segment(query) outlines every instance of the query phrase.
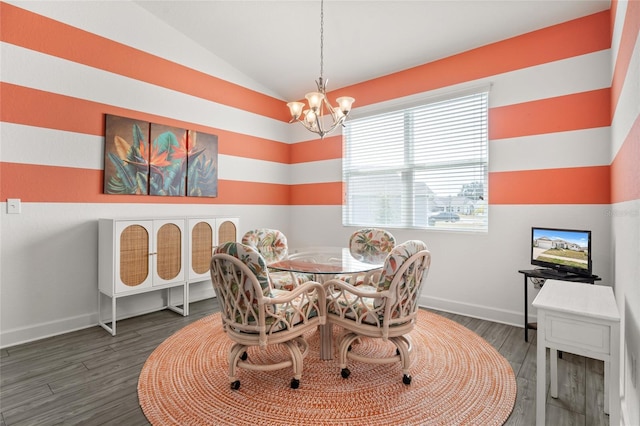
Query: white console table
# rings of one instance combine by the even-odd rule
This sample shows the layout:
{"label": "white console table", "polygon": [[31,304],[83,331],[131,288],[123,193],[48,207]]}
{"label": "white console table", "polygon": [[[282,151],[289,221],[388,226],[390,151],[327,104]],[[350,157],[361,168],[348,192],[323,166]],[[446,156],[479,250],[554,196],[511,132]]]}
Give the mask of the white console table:
{"label": "white console table", "polygon": [[536,426],[545,426],[546,384],[546,347],[550,348],[550,397],[558,398],[557,359],[558,350],[604,361],[604,412],[608,413],[611,426],[620,425],[620,396],[619,383],[620,367],[619,363],[620,349],[620,317],[614,295],[611,287],[559,281],[555,280],[547,280],[532,304],[537,308],[538,327],[537,336],[537,382],[536,405]]}

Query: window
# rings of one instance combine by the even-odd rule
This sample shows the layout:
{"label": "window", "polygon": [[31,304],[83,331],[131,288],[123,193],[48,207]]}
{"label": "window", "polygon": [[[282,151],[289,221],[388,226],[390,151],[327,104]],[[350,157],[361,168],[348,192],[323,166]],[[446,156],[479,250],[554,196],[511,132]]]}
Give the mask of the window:
{"label": "window", "polygon": [[488,231],[488,91],[431,102],[410,108],[349,120],[344,131],[343,179],[346,189],[346,196],[343,208],[343,224],[347,226],[374,226],[404,228],[450,229],[469,231]]}

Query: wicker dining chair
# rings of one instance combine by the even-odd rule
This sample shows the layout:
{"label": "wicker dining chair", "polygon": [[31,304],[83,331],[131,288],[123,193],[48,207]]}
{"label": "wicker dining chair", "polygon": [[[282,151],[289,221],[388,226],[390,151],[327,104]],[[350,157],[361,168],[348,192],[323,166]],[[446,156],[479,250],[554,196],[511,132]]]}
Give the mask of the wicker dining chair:
{"label": "wicker dining chair", "polygon": [[[430,269],[431,255],[423,241],[411,240],[395,247],[386,259],[381,273],[375,285],[375,292],[356,287],[340,279],[333,279],[324,283],[327,300],[327,314],[329,323],[337,324],[345,330],[339,338],[339,360],[342,377],[347,378],[350,374],[347,364],[347,359],[378,364],[401,362],[404,384],[411,384],[411,377],[409,372],[411,365],[411,342],[407,334],[414,328],[421,289]],[[389,356],[373,354],[357,354],[356,345],[352,348],[354,341],[365,338],[374,338],[392,342],[396,348],[395,355]]]}
{"label": "wicker dining chair", "polygon": [[[228,242],[215,248],[211,261],[210,274],[220,307],[223,329],[228,337],[235,343],[231,346],[228,358],[229,362],[229,381],[232,389],[238,389],[240,385],[236,369],[241,368],[260,371],[267,371],[292,367],[293,375],[290,385],[294,389],[299,387],[303,366],[303,361],[309,349],[303,334],[314,329],[326,322],[326,312],[325,295],[322,285],[316,282],[307,282],[290,291],[273,288],[264,258],[252,247],[236,242]],[[278,360],[271,364],[267,362],[251,362],[247,352],[250,347],[264,348],[268,345],[284,344],[290,358],[284,361]]]}
{"label": "wicker dining chair", "polygon": [[[357,259],[365,263],[382,264],[385,260],[387,256],[396,245],[395,237],[387,230],[379,228],[363,228],[352,233],[349,240],[349,249],[352,256]],[[376,269],[365,273],[360,273],[349,275],[339,275],[334,277],[348,282],[353,285],[358,286],[366,282],[376,281],[382,269]]]}
{"label": "wicker dining chair", "polygon": [[[247,231],[243,236],[241,242],[254,248],[263,256],[267,264],[284,260],[288,254],[288,250],[287,239],[284,233],[276,229],[262,228],[258,228]],[[279,289],[292,290],[299,285],[303,283],[315,279],[312,274],[297,273],[285,271],[277,271],[270,269],[269,272],[273,287]]]}

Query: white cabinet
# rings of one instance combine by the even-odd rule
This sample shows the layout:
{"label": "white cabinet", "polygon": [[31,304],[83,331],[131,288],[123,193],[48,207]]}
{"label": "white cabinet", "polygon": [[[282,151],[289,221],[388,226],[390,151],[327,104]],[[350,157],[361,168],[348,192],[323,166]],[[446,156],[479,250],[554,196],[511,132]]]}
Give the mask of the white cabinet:
{"label": "white cabinet", "polygon": [[[236,241],[238,237],[238,219],[223,217],[180,217],[178,218],[99,219],[99,231],[98,310],[99,324],[113,335],[116,335],[117,302],[119,298],[152,291],[166,290],[166,305],[161,307],[170,309],[185,316],[189,314],[189,283],[210,279],[209,266],[213,248],[220,243],[228,241]],[[111,299],[111,313],[109,318],[103,319],[103,296]],[[175,305],[171,300],[173,287],[182,287],[182,297]]]}
{"label": "white cabinet", "polygon": [[[171,292],[167,290],[167,303],[165,307],[187,316],[188,287],[186,280],[185,256],[186,239],[184,218],[135,220],[125,219],[99,219],[99,274],[98,278],[99,290],[99,324],[112,334],[116,335],[116,311],[118,298],[135,294],[181,286],[183,287],[182,308],[171,303]],[[104,321],[102,315],[102,295],[111,298],[111,316],[108,321]]]}
{"label": "white cabinet", "polygon": [[210,279],[209,269],[213,250],[216,246],[225,242],[238,240],[238,218],[218,217],[191,217],[187,219],[188,223],[188,265],[188,278],[189,282],[193,282],[204,281]]}

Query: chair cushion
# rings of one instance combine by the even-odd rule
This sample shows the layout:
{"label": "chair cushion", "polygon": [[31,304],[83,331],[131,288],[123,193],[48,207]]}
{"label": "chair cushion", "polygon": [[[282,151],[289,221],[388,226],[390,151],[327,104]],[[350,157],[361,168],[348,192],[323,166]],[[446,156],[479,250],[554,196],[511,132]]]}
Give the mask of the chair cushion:
{"label": "chair cushion", "polygon": [[286,271],[276,271],[269,269],[269,275],[272,285],[274,289],[282,289],[291,291],[292,290],[299,285],[304,283],[308,281],[312,281],[314,278],[312,274],[295,273],[291,273]]}
{"label": "chair cushion", "polygon": [[[365,297],[359,297],[347,292],[342,291],[342,295],[338,292],[328,296],[328,300],[337,301],[339,308],[330,302],[327,307],[327,313],[340,316],[343,311],[346,318],[356,321],[361,318],[363,323],[379,326],[382,320],[384,312],[377,312],[375,304],[376,299]],[[375,292],[375,288],[371,287],[372,292]]]}
{"label": "chair cushion", "polygon": [[[215,248],[214,253],[227,254],[242,260],[257,278],[263,292],[263,296],[270,296],[272,287],[270,285],[267,266],[264,258],[256,250],[249,246],[243,244],[239,244],[235,242],[227,242]],[[245,282],[245,290],[249,290],[247,286],[252,287],[251,282],[247,279]]]}
{"label": "chair cushion", "polygon": [[350,250],[353,256],[366,263],[383,263],[389,253],[395,247],[395,239],[393,235],[384,229],[374,228],[365,228],[357,231],[352,234],[350,238],[349,245]]}
{"label": "chair cushion", "polygon": [[[385,261],[378,283],[378,291],[383,291],[388,290],[398,270],[407,259],[413,255],[428,248],[424,242],[417,240],[409,240],[393,249]],[[404,283],[399,283],[399,286],[406,284]]]}
{"label": "chair cushion", "polygon": [[[384,262],[387,256],[395,246],[395,238],[391,233],[383,229],[377,228],[366,228],[355,231],[351,236],[349,242],[349,248],[353,257],[363,262],[376,264]],[[364,282],[366,274],[341,274],[336,276],[336,278],[346,281],[355,286],[361,286]]]}
{"label": "chair cushion", "polygon": [[[313,301],[308,298],[304,299],[305,295],[294,298],[293,301],[287,304],[274,304],[269,306],[267,310],[270,313],[274,314],[274,317],[267,318],[266,322],[272,332],[287,329],[291,326],[295,325],[307,319],[315,317],[318,315],[317,309],[313,308],[309,310],[308,305]],[[273,297],[286,296],[288,292],[287,290],[273,289]],[[276,322],[276,317],[282,317],[286,322],[280,321]]]}
{"label": "chair cushion", "polygon": [[286,258],[288,251],[286,236],[281,231],[272,229],[262,228],[247,231],[242,238],[242,243],[253,247],[257,249],[259,253],[263,256],[267,263],[277,262]]}

